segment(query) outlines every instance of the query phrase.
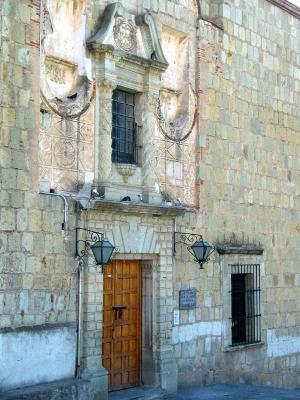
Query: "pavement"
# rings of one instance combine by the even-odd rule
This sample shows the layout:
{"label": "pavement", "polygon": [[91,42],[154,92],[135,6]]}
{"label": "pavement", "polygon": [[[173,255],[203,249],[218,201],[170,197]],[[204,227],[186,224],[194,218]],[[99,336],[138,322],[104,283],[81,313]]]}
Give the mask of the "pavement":
{"label": "pavement", "polygon": [[205,386],[205,387],[181,390],[175,395],[167,395],[165,391],[158,388],[140,387],[117,391],[115,392],[110,392],[108,398],[110,400],[300,400],[300,389],[287,389],[253,385],[241,384],[218,384],[220,385]]}
{"label": "pavement", "polygon": [[233,384],[222,384],[184,390],[179,391],[178,394],[165,397],[169,400],[300,400],[300,389],[286,389],[252,385],[240,384],[235,385]]}

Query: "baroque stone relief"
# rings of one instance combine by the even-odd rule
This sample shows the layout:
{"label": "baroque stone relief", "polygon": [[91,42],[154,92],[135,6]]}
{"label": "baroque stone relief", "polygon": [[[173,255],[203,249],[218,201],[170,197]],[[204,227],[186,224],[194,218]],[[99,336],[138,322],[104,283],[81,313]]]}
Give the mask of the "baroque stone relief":
{"label": "baroque stone relief", "polygon": [[132,54],[142,58],[155,60],[163,64],[168,64],[162,51],[159,36],[152,15],[148,13],[136,16],[125,9],[121,3],[117,2],[108,5],[104,11],[100,28],[88,41],[89,46],[94,45],[111,46],[115,49],[121,50],[129,55]]}
{"label": "baroque stone relief", "polygon": [[88,108],[94,93],[93,85],[90,79],[90,67],[85,56],[85,23],[84,8],[85,4],[84,0],[66,0],[63,2],[56,0],[48,0],[44,3],[43,14],[43,26],[41,42],[41,87],[42,99],[52,111],[62,116],[73,118],[77,117]]}
{"label": "baroque stone relief", "polygon": [[41,181],[45,180],[50,182],[52,188],[58,191],[69,192],[77,191],[79,186],[93,178],[94,162],[94,141],[93,124],[94,112],[93,107],[95,91],[94,83],[89,79],[90,73],[85,57],[85,23],[84,10],[85,4],[84,0],[48,0],[44,3],[43,16],[43,24],[41,54],[41,125],[39,139],[39,177]]}
{"label": "baroque stone relief", "polygon": [[[49,181],[52,188],[58,191],[71,192],[77,191],[79,186],[93,179],[94,157],[93,106],[86,113],[75,119],[69,119],[63,118],[44,109],[41,113],[41,128],[39,138],[39,161],[40,167],[39,171],[40,181]],[[48,119],[52,120],[49,123]]]}
{"label": "baroque stone relief", "polygon": [[136,41],[136,29],[134,25],[129,21],[128,23],[125,18],[121,17],[117,17],[115,20],[115,24],[113,29],[113,33],[114,41],[117,47],[125,51],[131,52],[135,53],[137,44]]}
{"label": "baroque stone relief", "polygon": [[[154,227],[149,225],[143,224],[141,223],[140,218],[132,216],[128,223],[121,223],[117,225],[110,231],[106,232],[107,238],[113,243],[118,243],[120,253],[145,254],[157,254],[159,251],[159,239]],[[139,239],[143,237],[143,240]]]}
{"label": "baroque stone relief", "polygon": [[186,140],[193,130],[196,120],[196,96],[191,86],[188,89],[188,100],[183,96],[181,92],[173,92],[163,88],[160,93],[160,97],[157,106],[157,118],[161,132],[171,141],[179,142]]}
{"label": "baroque stone relief", "polygon": [[160,91],[160,95],[157,107],[157,115],[158,133],[156,137],[156,178],[161,189],[169,200],[195,206],[196,200],[195,183],[196,165],[195,138],[195,127],[197,120],[197,98],[195,90],[195,68],[192,61],[193,43],[189,35],[188,35],[165,26],[162,33],[162,46],[168,62],[169,66],[162,78],[163,86]]}

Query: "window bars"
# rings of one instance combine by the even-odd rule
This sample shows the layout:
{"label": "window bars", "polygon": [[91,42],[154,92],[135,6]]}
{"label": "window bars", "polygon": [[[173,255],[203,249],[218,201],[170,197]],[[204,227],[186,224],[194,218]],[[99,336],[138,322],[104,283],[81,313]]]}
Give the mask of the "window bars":
{"label": "window bars", "polygon": [[135,104],[134,102],[135,98],[134,94],[116,89],[113,93],[112,100],[112,161],[116,163],[137,164],[137,126],[135,122],[134,110]]}
{"label": "window bars", "polygon": [[260,299],[261,290],[260,287],[260,264],[234,264],[229,267],[231,267],[231,306],[232,346],[244,345],[246,344],[257,343],[261,341],[261,322]]}

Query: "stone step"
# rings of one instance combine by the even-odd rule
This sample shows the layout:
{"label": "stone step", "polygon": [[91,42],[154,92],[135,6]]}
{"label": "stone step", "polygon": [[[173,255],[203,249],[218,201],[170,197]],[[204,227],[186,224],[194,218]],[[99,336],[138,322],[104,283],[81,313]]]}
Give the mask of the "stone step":
{"label": "stone step", "polygon": [[42,384],[24,388],[12,390],[7,392],[1,392],[0,388],[0,399],[3,400],[81,400],[90,398],[90,393],[88,383],[87,381],[79,379],[68,379],[70,380],[65,380],[53,382],[48,384]]}
{"label": "stone step", "polygon": [[111,392],[110,392],[108,396],[108,400],[164,400],[166,397],[166,391],[163,390],[159,388],[145,387],[135,387],[137,388],[133,388]]}

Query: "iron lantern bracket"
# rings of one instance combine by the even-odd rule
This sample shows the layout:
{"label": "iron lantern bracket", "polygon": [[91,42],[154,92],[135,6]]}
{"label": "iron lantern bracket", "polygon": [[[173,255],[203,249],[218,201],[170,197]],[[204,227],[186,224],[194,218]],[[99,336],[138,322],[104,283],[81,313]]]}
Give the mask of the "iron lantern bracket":
{"label": "iron lantern bracket", "polygon": [[[88,254],[89,250],[93,244],[94,245],[97,242],[101,242],[105,240],[105,236],[104,233],[90,230],[88,229],[76,227],[76,258],[78,258],[79,262],[79,266],[81,269],[84,264],[84,257]],[[81,239],[80,236],[80,231],[85,232],[85,239]],[[103,273],[104,264],[100,264],[101,268],[101,272]],[[117,247],[115,247],[113,252],[117,252],[119,251]]]}
{"label": "iron lantern bracket", "polygon": [[196,258],[194,253],[192,249],[192,245],[196,242],[200,242],[204,243],[204,241],[202,235],[198,234],[191,233],[185,232],[174,232],[173,235],[173,256],[176,256],[176,245],[179,244],[185,245],[190,254],[192,255],[195,262],[199,263],[200,267],[200,269],[203,269],[203,264],[209,261],[209,259],[210,255],[214,252],[215,248],[215,247],[210,245],[211,250],[210,251],[206,259],[202,261],[200,261]]}
{"label": "iron lantern bracket", "polygon": [[176,256],[176,246],[177,244],[181,244],[186,245],[186,246],[190,252],[190,246],[196,241],[203,241],[203,239],[202,235],[198,234],[189,233],[185,232],[174,232],[173,235],[173,256]]}

